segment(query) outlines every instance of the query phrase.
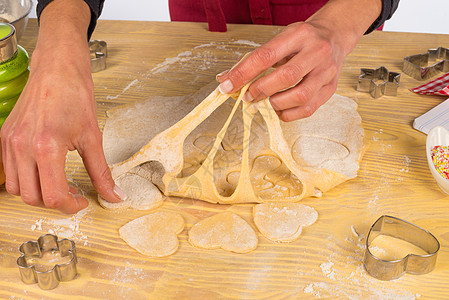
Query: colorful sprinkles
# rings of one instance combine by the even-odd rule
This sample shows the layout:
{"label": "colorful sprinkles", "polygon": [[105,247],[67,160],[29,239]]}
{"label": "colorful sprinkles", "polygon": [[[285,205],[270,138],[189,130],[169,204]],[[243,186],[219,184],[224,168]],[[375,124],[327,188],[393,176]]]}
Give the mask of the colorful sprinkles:
{"label": "colorful sprinkles", "polygon": [[431,150],[431,157],[434,165],[436,169],[444,178],[449,179],[449,146],[442,146],[438,145],[440,146],[434,146]]}

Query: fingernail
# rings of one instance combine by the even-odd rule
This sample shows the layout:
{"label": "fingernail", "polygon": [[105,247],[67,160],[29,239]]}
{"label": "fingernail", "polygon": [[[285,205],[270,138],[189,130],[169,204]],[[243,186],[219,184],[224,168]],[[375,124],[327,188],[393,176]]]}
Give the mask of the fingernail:
{"label": "fingernail", "polygon": [[244,95],[242,99],[242,101],[247,102],[252,102],[254,99],[248,90]]}
{"label": "fingernail", "polygon": [[226,70],[216,75],[216,80],[219,81],[220,77],[224,76],[225,75],[230,71],[228,70]]}
{"label": "fingernail", "polygon": [[113,189],[113,191],[117,197],[121,199],[123,201],[127,200],[128,197],[123,190],[121,190],[116,184]]}
{"label": "fingernail", "polygon": [[233,86],[232,82],[228,79],[227,79],[219,85],[219,89],[222,94],[228,94],[233,90]]}

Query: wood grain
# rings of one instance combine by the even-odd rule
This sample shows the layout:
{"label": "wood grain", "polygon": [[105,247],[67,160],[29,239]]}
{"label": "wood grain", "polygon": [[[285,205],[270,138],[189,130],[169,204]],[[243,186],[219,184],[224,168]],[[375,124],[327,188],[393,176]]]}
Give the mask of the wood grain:
{"label": "wood grain", "polygon": [[[96,194],[76,153],[68,154],[67,173],[69,179],[79,186],[91,201],[90,207],[80,214],[69,216],[57,212],[25,205],[20,199],[0,190],[0,298],[65,299],[69,296],[81,299],[183,299],[205,299],[238,298],[242,299],[303,298],[403,298],[443,299],[449,294],[449,197],[439,190],[427,167],[425,152],[425,135],[412,128],[413,119],[443,101],[444,97],[415,95],[408,90],[420,83],[402,73],[398,96],[373,99],[367,94],[354,91],[360,68],[385,66],[392,71],[401,71],[403,56],[425,52],[429,48],[449,45],[449,35],[376,32],[362,38],[356,49],[345,61],[337,92],[357,100],[365,131],[366,152],[361,163],[358,177],[335,188],[320,198],[309,198],[301,202],[315,208],[320,213],[317,223],[305,229],[300,240],[289,244],[274,243],[259,235],[259,247],[249,254],[230,253],[220,250],[207,251],[194,248],[187,241],[187,232],[195,222],[213,214],[227,210],[237,213],[255,227],[251,217],[251,205],[213,205],[200,201],[172,198],[167,200],[160,210],[180,212],[186,221],[186,228],[180,235],[180,247],[177,253],[166,258],[150,259],[133,250],[119,238],[118,229],[130,220],[148,213],[129,211],[120,213],[103,210],[96,202]],[[93,74],[100,127],[104,125],[105,111],[120,104],[140,100],[155,95],[181,95],[193,92],[214,79],[214,75],[232,66],[241,55],[255,48],[248,41],[262,44],[283,29],[275,26],[230,25],[227,33],[208,33],[206,24],[110,21],[100,21],[93,38],[108,41],[109,56],[106,70]],[[406,275],[395,281],[383,282],[370,277],[363,269],[364,239],[371,224],[384,213],[405,219],[429,230],[439,239],[441,246],[436,269],[427,275]],[[59,287],[50,291],[42,291],[35,285],[26,285],[21,282],[16,264],[20,244],[50,231],[75,240],[78,250],[80,276],[74,281],[61,283]],[[20,43],[31,53],[37,38],[37,23],[32,19]],[[359,235],[353,233],[352,226]]]}

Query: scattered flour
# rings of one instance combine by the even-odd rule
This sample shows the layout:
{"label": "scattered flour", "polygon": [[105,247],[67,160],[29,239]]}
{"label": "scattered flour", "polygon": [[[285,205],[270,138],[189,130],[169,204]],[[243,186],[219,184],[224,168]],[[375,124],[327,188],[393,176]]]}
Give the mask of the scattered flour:
{"label": "scattered flour", "polygon": [[106,96],[106,99],[109,100],[113,100],[118,98],[131,88],[133,86],[139,82],[139,80],[137,79],[135,79],[127,85],[122,91],[122,92],[114,96],[109,96],[111,95]]}
{"label": "scattered flour", "polygon": [[403,163],[404,167],[399,171],[401,172],[405,172],[405,173],[409,172],[409,166],[411,162],[411,160],[408,156],[404,155],[404,161]]}
{"label": "scattered flour", "polygon": [[324,275],[329,278],[333,280],[336,280],[335,273],[332,269],[334,263],[329,261],[330,262],[322,263],[320,266],[321,269]]}
{"label": "scattered flour", "polygon": [[[217,49],[224,51],[226,53],[220,58],[223,58],[235,61],[242,57],[244,53],[251,51],[256,47],[260,46],[260,44],[247,40],[236,40],[229,42],[211,42],[206,44],[202,44],[194,47],[190,50],[179,53],[174,57],[167,58],[161,63],[150,69],[146,77],[150,77],[158,75],[164,75],[165,72],[173,70],[170,68],[176,68],[178,73],[180,69],[190,72],[193,70],[199,70],[204,71],[213,70],[217,71],[217,66],[219,62],[219,58],[216,53]],[[243,49],[236,50],[236,45],[240,45]]]}
{"label": "scattered flour", "polygon": [[152,68],[149,72],[153,74],[155,74],[166,71],[170,65],[171,65],[177,62],[182,62],[190,60],[192,56],[192,52],[190,51],[187,51],[180,53],[175,57],[166,58],[165,61],[157,65],[156,67]]}
{"label": "scattered flour", "polygon": [[115,273],[113,273],[113,276],[112,281],[116,283],[131,283],[135,281],[135,279],[134,281],[135,276],[142,276],[145,274],[144,270],[140,268],[135,268],[134,266],[130,266],[128,267],[123,267],[117,268]]}
{"label": "scattered flour", "polygon": [[231,42],[234,44],[239,44],[246,45],[254,47],[258,47],[262,45],[260,44],[252,41],[246,40],[239,40]]}
{"label": "scattered flour", "polygon": [[[285,206],[282,208],[274,207],[273,210],[273,212],[279,213],[283,213],[287,215],[294,216],[298,215],[297,214],[297,211],[292,210]],[[260,215],[264,215],[266,214],[260,213]]]}
{"label": "scattered flour", "polygon": [[374,256],[378,257],[382,257],[386,255],[386,250],[381,248],[377,246],[370,246],[369,249]]}
{"label": "scattered flour", "polygon": [[31,225],[31,231],[46,231],[50,233],[58,236],[58,238],[68,238],[73,240],[77,243],[82,243],[85,247],[88,243],[87,235],[83,233],[80,229],[80,224],[81,220],[85,221],[89,221],[89,218],[85,217],[90,209],[90,205],[88,207],[80,211],[76,214],[68,218],[57,219],[53,220],[46,218],[36,220],[35,224]]}
{"label": "scattered flour", "polygon": [[[328,261],[320,264],[321,270],[326,280],[317,282],[312,282],[308,284],[303,288],[303,292],[318,298],[370,299],[393,299],[406,300],[419,298],[421,295],[404,290],[396,286],[394,281],[380,281],[370,276],[365,270],[362,262],[366,248],[365,241],[365,235],[357,233],[355,226],[351,225],[349,230],[349,234],[345,237],[345,241],[350,243],[350,248],[353,248],[354,254],[347,257],[347,265],[354,267],[354,270],[349,274],[341,272],[336,268],[334,260],[335,252],[328,257]],[[357,289],[357,294],[362,293],[366,295],[364,298],[354,294],[353,289]],[[346,283],[344,286],[340,283]]]}
{"label": "scattered flour", "polygon": [[357,231],[356,230],[354,225],[351,225],[351,231],[354,236],[358,238],[360,237]]}
{"label": "scattered flour", "polygon": [[227,48],[226,44],[222,43],[213,42],[206,44],[202,44],[194,47],[193,49],[195,49],[208,48],[213,47],[217,49],[227,49]]}
{"label": "scattered flour", "polygon": [[42,230],[42,224],[44,220],[42,219],[38,219],[40,220],[36,220],[35,222],[36,223],[32,225],[31,228],[32,231],[38,230]]}
{"label": "scattered flour", "polygon": [[369,203],[369,207],[371,207],[375,205],[377,201],[378,199],[379,201],[379,197],[378,195],[374,195],[374,196],[371,200],[370,198],[368,205]]}

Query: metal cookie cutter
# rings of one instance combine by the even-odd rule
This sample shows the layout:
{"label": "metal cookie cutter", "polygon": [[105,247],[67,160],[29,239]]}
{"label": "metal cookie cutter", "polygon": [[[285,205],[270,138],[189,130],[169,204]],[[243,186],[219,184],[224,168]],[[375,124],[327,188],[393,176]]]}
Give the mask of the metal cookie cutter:
{"label": "metal cookie cutter", "polygon": [[[403,65],[403,72],[413,78],[420,81],[429,79],[429,78],[433,77],[440,72],[449,72],[449,48],[440,47],[436,49],[429,49],[427,53],[419,54],[405,57]],[[436,62],[430,65],[429,64],[430,62]]]}
{"label": "metal cookie cutter", "polygon": [[376,69],[370,69],[362,68],[361,73],[358,78],[357,91],[366,92],[370,93],[373,98],[377,98],[383,95],[392,96],[396,96],[400,78],[400,74],[395,72],[390,72],[383,66]]}
{"label": "metal cookie cutter", "polygon": [[[66,239],[58,240],[58,236],[51,234],[47,234],[38,238],[37,242],[35,241],[29,241],[22,244],[18,250],[23,254],[17,259],[17,263],[20,272],[22,281],[27,284],[31,284],[38,283],[39,287],[46,290],[53,289],[58,286],[60,281],[69,281],[75,278],[77,274],[77,270],[76,265],[77,261],[75,244],[72,240]],[[39,270],[35,267],[42,261],[45,261],[46,265],[53,262],[57,256],[61,257],[66,257],[67,262],[56,264],[48,270],[47,268]]]}
{"label": "metal cookie cutter", "polygon": [[107,48],[107,44],[105,41],[97,40],[91,40],[93,41],[89,41],[89,47],[91,59],[91,72],[93,73],[98,72],[105,69],[106,67]]}
{"label": "metal cookie cutter", "polygon": [[[364,261],[364,265],[367,272],[372,276],[381,280],[388,280],[397,279],[405,273],[416,274],[426,274],[434,269],[440,245],[437,239],[429,232],[413,224],[395,217],[383,215],[373,224],[369,232],[366,242],[366,249]],[[370,243],[380,235],[385,235],[406,241],[422,249],[427,254],[423,255],[419,255],[411,253],[400,259],[390,261],[381,259],[375,256],[370,250]]]}

